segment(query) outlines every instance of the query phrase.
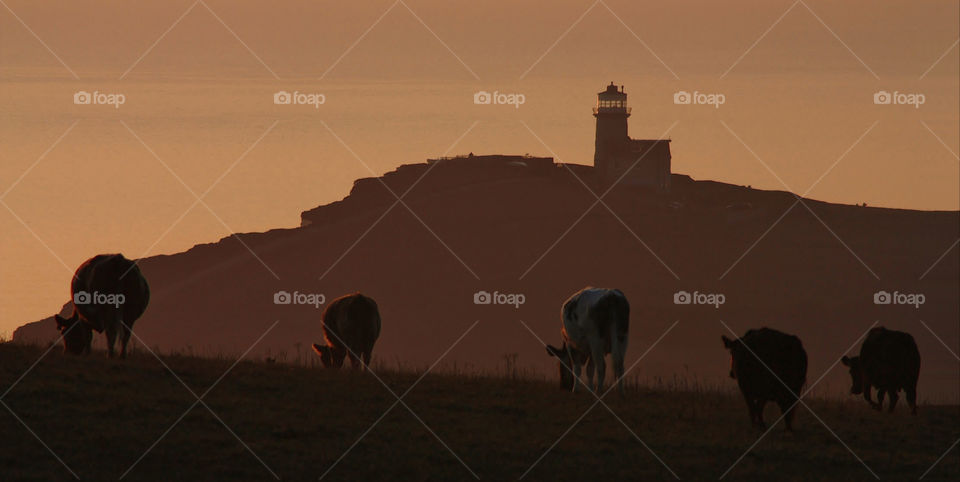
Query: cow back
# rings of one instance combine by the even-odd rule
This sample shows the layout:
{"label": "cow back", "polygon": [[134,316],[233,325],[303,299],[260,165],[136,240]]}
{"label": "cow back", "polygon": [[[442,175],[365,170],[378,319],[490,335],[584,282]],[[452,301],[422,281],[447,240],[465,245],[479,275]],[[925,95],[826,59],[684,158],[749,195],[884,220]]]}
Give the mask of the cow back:
{"label": "cow back", "polygon": [[[610,353],[613,343],[626,343],[629,327],[629,304],[626,298],[620,290],[587,287],[572,295],[564,304],[561,310],[562,326],[562,334],[564,341],[579,350],[590,351],[587,341],[589,333],[595,333],[604,343],[603,349],[605,353]],[[613,332],[615,339],[610,339]]]}
{"label": "cow back", "polygon": [[323,326],[324,336],[328,345],[339,348],[347,348],[354,353],[358,354],[371,350],[380,333],[381,321],[378,306],[374,300],[359,293],[355,293],[335,299],[325,310],[323,316]]}
{"label": "cow back", "polygon": [[124,295],[124,303],[118,308],[110,305],[90,304],[75,304],[75,308],[82,318],[94,329],[102,331],[106,322],[118,315],[129,328],[144,312],[149,303],[150,295],[149,286],[136,263],[126,258],[121,254],[101,254],[88,259],[78,268],[71,282],[71,297],[82,291],[89,293],[120,294]]}
{"label": "cow back", "polygon": [[767,328],[756,330],[750,330],[739,340],[747,349],[734,351],[734,362],[739,386],[744,392],[760,398],[773,399],[790,398],[799,394],[806,381],[807,355],[798,337]]}

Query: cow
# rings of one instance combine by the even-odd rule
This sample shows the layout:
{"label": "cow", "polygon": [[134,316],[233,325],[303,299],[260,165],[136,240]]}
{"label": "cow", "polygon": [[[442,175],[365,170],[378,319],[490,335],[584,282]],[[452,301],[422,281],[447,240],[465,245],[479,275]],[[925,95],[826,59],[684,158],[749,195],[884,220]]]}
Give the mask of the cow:
{"label": "cow", "polygon": [[588,389],[594,388],[593,381],[594,369],[597,375],[596,392],[602,393],[606,367],[605,356],[610,353],[619,393],[623,395],[624,361],[627,347],[629,326],[629,303],[621,290],[586,287],[573,295],[563,305],[561,311],[562,328],[561,333],[564,344],[559,348],[547,344],[546,350],[549,355],[558,359],[561,389],[575,391],[577,382],[580,378],[582,365],[586,363],[587,367]]}
{"label": "cow", "polygon": [[729,376],[736,380],[747,405],[752,425],[762,430],[766,428],[763,418],[764,405],[769,401],[777,403],[781,410],[787,431],[792,431],[793,411],[795,406],[799,401],[800,392],[806,382],[807,364],[807,355],[799,338],[776,330],[764,327],[760,329],[751,329],[741,338],[734,340],[721,336],[725,348],[730,351],[731,359]]}
{"label": "cow", "polygon": [[115,357],[115,342],[119,334],[121,347],[120,357],[125,358],[133,324],[145,312],[150,296],[149,286],[137,265],[120,254],[102,254],[90,258],[77,269],[71,283],[73,311],[69,319],[56,314],[54,317],[64,342],[64,353],[77,354],[89,354],[93,336],[92,331],[105,332],[109,358]]}
{"label": "cow", "polygon": [[[861,347],[859,356],[842,358],[842,363],[849,367],[852,380],[851,393],[855,395],[863,394],[864,399],[876,410],[882,410],[884,395],[889,395],[889,412],[893,412],[899,398],[897,392],[904,390],[913,415],[917,415],[916,393],[921,361],[920,354],[914,339],[910,334],[881,327],[876,327],[870,330]],[[878,402],[873,402],[871,397],[871,388],[876,386]]]}
{"label": "cow", "polygon": [[345,357],[349,356],[352,368],[365,370],[370,363],[373,347],[379,336],[381,328],[381,320],[377,303],[371,298],[355,292],[333,300],[324,311],[322,318],[322,326],[326,345],[313,344],[313,349],[320,356],[324,367],[340,369],[343,365]]}

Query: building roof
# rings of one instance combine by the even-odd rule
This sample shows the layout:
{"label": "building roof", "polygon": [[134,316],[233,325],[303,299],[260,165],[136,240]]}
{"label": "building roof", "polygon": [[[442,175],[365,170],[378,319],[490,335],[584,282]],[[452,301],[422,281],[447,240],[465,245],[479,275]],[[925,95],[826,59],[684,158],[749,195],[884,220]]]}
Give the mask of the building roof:
{"label": "building roof", "polygon": [[629,151],[634,154],[639,154],[643,157],[656,158],[672,158],[669,147],[670,139],[629,139]]}
{"label": "building roof", "polygon": [[617,86],[612,82],[606,87],[606,90],[597,94],[606,96],[612,94],[623,95],[623,96],[627,95],[623,92],[623,86],[620,86],[619,91]]}

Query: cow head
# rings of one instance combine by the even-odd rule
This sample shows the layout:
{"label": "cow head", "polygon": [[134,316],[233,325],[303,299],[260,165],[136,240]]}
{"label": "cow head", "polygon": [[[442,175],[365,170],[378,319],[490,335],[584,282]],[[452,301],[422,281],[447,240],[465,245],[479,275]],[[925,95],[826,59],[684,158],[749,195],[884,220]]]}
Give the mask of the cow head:
{"label": "cow head", "polygon": [[860,356],[850,357],[844,356],[841,361],[845,366],[849,367],[849,371],[852,379],[851,393],[855,395],[862,394],[864,389],[863,384],[863,377]]}
{"label": "cow head", "polygon": [[549,345],[546,346],[546,350],[549,356],[558,358],[558,369],[560,377],[560,388],[563,390],[571,390],[574,388],[575,378],[573,372],[573,368],[574,362],[581,364],[585,363],[587,356],[576,349],[569,347],[565,343],[559,348]]}
{"label": "cow head", "polygon": [[312,346],[315,352],[321,357],[321,361],[325,368],[335,368],[339,369],[343,366],[345,355],[345,349],[337,349],[336,347],[332,347],[328,345],[320,345],[315,343]]}
{"label": "cow head", "polygon": [[62,335],[64,346],[64,353],[79,355],[89,353],[93,338],[92,329],[85,322],[81,321],[77,313],[75,311],[70,318],[65,318],[56,313],[54,317],[57,324],[57,329]]}
{"label": "cow head", "polygon": [[723,335],[721,335],[722,340],[725,348],[730,351],[730,364],[729,375],[731,379],[737,379],[735,359],[739,357],[742,349],[742,343],[739,343],[739,340],[732,340]]}

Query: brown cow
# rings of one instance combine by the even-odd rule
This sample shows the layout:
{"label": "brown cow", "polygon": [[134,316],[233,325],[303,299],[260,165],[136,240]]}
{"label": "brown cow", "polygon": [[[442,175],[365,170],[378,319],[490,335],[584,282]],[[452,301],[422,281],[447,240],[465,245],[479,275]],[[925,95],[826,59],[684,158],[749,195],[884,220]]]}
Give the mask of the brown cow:
{"label": "brown cow", "polygon": [[349,356],[352,368],[366,369],[370,362],[373,348],[381,330],[381,320],[377,304],[374,300],[359,293],[354,293],[333,300],[327,307],[322,316],[322,324],[326,345],[313,344],[314,351],[319,355],[324,366],[328,368],[342,368],[345,357]]}
{"label": "brown cow", "polygon": [[751,329],[741,338],[734,341],[722,335],[724,346],[731,352],[731,364],[730,377],[736,379],[747,404],[751,422],[760,429],[766,428],[763,418],[763,408],[767,401],[775,401],[781,409],[787,430],[792,431],[793,412],[802,388],[806,382],[807,362],[807,355],[798,337],[765,327],[760,329]]}
{"label": "brown cow", "polygon": [[114,345],[119,334],[121,345],[120,357],[125,358],[133,324],[144,312],[149,302],[150,294],[149,287],[137,265],[120,254],[102,254],[89,259],[78,268],[71,282],[71,292],[74,310],[68,319],[55,314],[58,329],[63,335],[65,353],[80,354],[89,354],[93,336],[91,331],[106,332],[108,353],[111,358],[115,356]]}
{"label": "brown cow", "polygon": [[[851,389],[852,394],[862,394],[867,402],[877,410],[881,410],[885,392],[890,397],[889,412],[893,412],[899,398],[897,394],[898,390],[904,390],[913,415],[917,415],[916,393],[921,361],[919,351],[913,337],[908,333],[877,327],[870,330],[861,347],[860,355],[855,357],[843,356],[842,363],[849,367],[853,383]],[[871,395],[871,387],[876,387],[878,402],[872,402]]]}

